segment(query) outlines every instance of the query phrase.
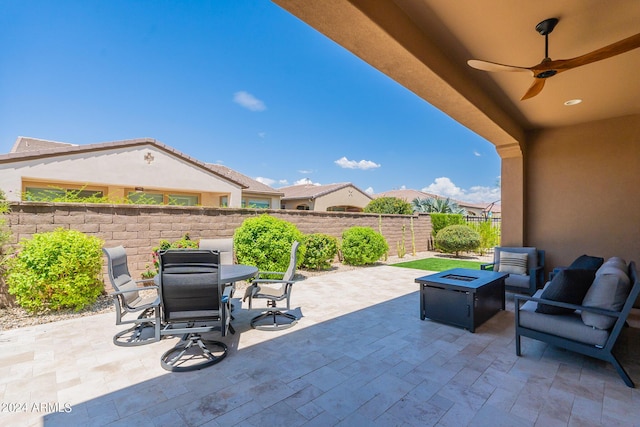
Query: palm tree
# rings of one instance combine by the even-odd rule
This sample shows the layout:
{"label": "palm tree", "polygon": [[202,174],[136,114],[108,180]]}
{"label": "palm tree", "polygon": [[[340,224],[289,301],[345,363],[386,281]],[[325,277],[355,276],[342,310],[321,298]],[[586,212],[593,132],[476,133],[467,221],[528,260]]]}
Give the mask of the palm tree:
{"label": "palm tree", "polygon": [[444,199],[436,197],[430,197],[423,199],[417,198],[412,201],[412,206],[415,212],[438,213],[446,213],[466,215],[466,210],[460,207],[457,203],[452,201],[448,198]]}

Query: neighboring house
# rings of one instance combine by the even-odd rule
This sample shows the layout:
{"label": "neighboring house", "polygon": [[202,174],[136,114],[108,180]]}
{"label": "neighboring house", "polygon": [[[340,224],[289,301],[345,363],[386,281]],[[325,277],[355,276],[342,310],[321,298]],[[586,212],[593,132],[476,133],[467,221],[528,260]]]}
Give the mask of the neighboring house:
{"label": "neighboring house", "polygon": [[334,184],[320,185],[307,184],[278,188],[284,195],[281,200],[281,208],[288,209],[322,211],[362,212],[364,207],[373,199],[370,196],[350,183],[338,183]]}
{"label": "neighboring house", "polygon": [[272,209],[280,209],[280,200],[284,193],[227,167],[219,164],[208,164],[207,166],[215,172],[237,182],[239,182],[246,186],[242,191],[241,207]]}
{"label": "neighboring house", "polygon": [[[456,203],[460,207],[467,211],[467,215],[472,216],[483,217],[487,216],[495,218],[499,218],[501,213],[500,205],[496,205],[495,203],[477,204],[451,199],[451,201]],[[417,198],[421,199],[434,198],[446,199],[446,197],[411,189],[402,189],[400,190],[392,190],[374,195],[373,198],[386,197],[395,197],[411,203]]]}
{"label": "neighboring house", "polygon": [[9,154],[0,155],[0,187],[5,193],[8,200],[19,201],[25,196],[56,192],[63,194],[65,190],[82,190],[80,196],[96,194],[115,200],[151,200],[155,203],[161,203],[191,206],[238,207],[255,204],[264,207],[279,208],[280,192],[221,165],[211,165],[197,160],[153,139],[146,138],[82,145],[76,145],[32,138],[19,137]]}

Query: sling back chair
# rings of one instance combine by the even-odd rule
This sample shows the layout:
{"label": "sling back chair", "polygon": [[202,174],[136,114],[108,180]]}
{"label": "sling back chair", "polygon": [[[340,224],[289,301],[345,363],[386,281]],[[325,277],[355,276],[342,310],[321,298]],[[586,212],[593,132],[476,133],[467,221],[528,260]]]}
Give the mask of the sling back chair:
{"label": "sling back chair", "polygon": [[[297,260],[297,250],[300,242],[294,241],[291,248],[290,257],[290,262],[286,272],[277,272],[261,271],[246,290],[244,300],[249,299],[249,309],[252,309],[252,303],[254,299],[266,299],[268,310],[257,316],[251,320],[251,326],[256,329],[269,330],[276,330],[289,328],[297,323],[297,317],[292,314],[283,311],[276,306],[277,302],[286,300],[286,310],[290,310],[290,301],[292,286],[295,282],[293,279],[295,275]],[[265,322],[266,319],[270,319],[270,322]]]}
{"label": "sling back chair", "polygon": [[229,288],[220,282],[219,252],[210,250],[178,249],[170,249],[159,253],[160,269],[159,278],[162,307],[162,316],[163,326],[161,335],[181,335],[181,340],[176,346],[163,354],[161,358],[161,366],[168,371],[180,372],[200,369],[220,362],[227,355],[227,347],[223,342],[201,338],[203,333],[219,330],[222,336],[233,330],[230,324]]}
{"label": "sling back chair", "polygon": [[[134,325],[128,329],[118,333],[112,338],[115,345],[122,346],[135,346],[159,341],[161,336],[160,299],[157,286],[153,285],[153,279],[139,280],[133,280],[128,270],[126,250],[123,246],[108,248],[103,248],[107,261],[108,276],[113,290],[110,294],[113,298],[116,311],[116,325],[130,324]],[[131,317],[137,315],[136,319]]]}

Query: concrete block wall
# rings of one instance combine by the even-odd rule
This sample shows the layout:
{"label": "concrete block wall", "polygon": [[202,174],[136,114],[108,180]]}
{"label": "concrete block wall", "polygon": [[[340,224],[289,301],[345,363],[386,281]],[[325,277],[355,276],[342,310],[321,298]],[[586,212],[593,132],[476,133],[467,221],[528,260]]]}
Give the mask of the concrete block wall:
{"label": "concrete block wall", "polygon": [[[126,248],[130,271],[137,279],[152,261],[151,251],[163,239],[171,241],[179,239],[187,233],[192,239],[232,237],[236,228],[240,226],[245,219],[266,213],[293,223],[305,234],[324,233],[340,238],[344,230],[352,226],[369,226],[376,230],[381,230],[389,245],[391,255],[397,254],[397,244],[402,241],[402,227],[405,227],[404,237],[406,253],[410,255],[412,248],[411,221],[413,225],[417,252],[427,250],[431,228],[430,216],[426,215],[385,215],[356,213],[220,208],[200,207],[116,205],[25,202],[12,203],[8,221],[12,234],[12,244],[17,244],[22,238],[30,238],[33,234],[51,231],[59,227],[78,230],[103,239],[106,247],[122,245]],[[104,277],[108,288],[108,280]]]}

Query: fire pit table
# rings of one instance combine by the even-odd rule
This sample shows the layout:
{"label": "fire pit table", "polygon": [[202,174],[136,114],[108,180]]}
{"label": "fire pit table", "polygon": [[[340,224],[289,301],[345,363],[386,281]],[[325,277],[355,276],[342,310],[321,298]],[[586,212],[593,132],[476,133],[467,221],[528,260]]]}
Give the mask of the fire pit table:
{"label": "fire pit table", "polygon": [[505,310],[505,280],[508,274],[484,270],[477,270],[457,268],[417,278],[415,282],[420,284],[420,317],[422,321],[426,318],[466,329],[473,333],[477,327],[501,310]]}

